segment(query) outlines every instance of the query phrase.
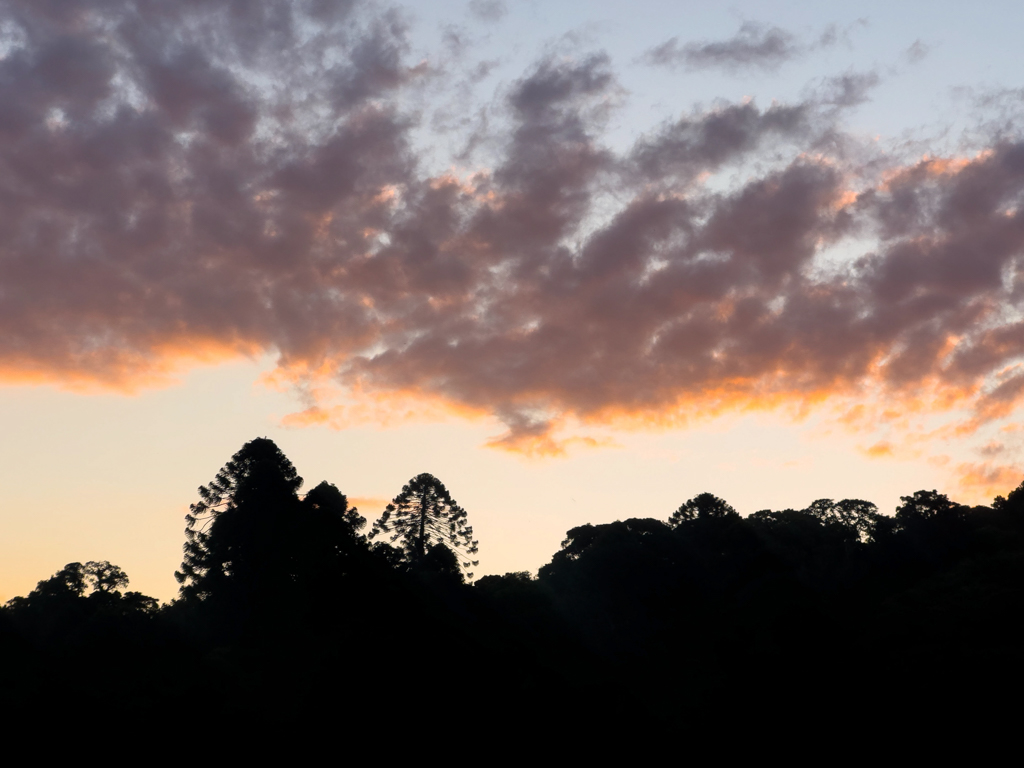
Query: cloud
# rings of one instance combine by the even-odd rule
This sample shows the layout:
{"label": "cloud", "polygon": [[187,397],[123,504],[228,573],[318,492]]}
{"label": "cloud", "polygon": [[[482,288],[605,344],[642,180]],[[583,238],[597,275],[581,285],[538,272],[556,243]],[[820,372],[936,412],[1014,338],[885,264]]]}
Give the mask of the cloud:
{"label": "cloud", "polygon": [[931,51],[931,46],[918,39],[905,50],[904,55],[905,60],[910,64],[914,64],[918,63],[928,56]]}
{"label": "cloud", "polygon": [[843,108],[856,106],[868,100],[868,93],[882,81],[876,72],[851,72],[846,74],[823,79],[818,98],[821,102]]}
{"label": "cloud", "polygon": [[[753,69],[776,70],[783,64],[803,55],[807,49],[792,33],[778,27],[745,21],[735,36],[723,41],[713,41],[693,42],[680,45],[676,36],[646,52],[640,59],[649,65],[698,71],[709,69],[721,69],[732,72]],[[830,39],[822,44],[831,44]]]}
{"label": "cloud", "polygon": [[[489,166],[437,173],[419,136],[423,126],[402,98],[431,71],[432,61],[411,61],[403,18],[368,6],[301,2],[165,4],[113,0],[89,5],[9,4],[0,12],[13,41],[0,63],[0,374],[6,380],[133,389],[203,361],[277,353],[280,380],[300,394],[304,410],[288,418],[291,425],[367,423],[452,411],[505,424],[493,446],[543,455],[586,442],[574,425],[676,425],[732,409],[790,406],[803,412],[828,400],[884,399],[897,411],[965,412],[961,427],[972,431],[1011,416],[1024,392],[1016,366],[1024,355],[1021,279],[1024,250],[1024,140],[1002,131],[976,154],[906,160],[843,131],[839,109],[862,99],[874,76],[846,74],[794,104],[718,103],[652,129],[620,152],[605,143],[606,127],[622,92],[606,54],[541,57],[489,107],[494,118],[478,123],[493,161]],[[764,29],[744,28],[751,41],[772,39]]]}
{"label": "cloud", "polygon": [[979,503],[988,503],[997,494],[1004,493],[1020,484],[1021,472],[1020,467],[1012,465],[994,464],[990,462],[976,463],[967,462],[957,465],[955,469],[960,491]]}
{"label": "cloud", "polygon": [[890,457],[894,452],[892,444],[886,441],[881,441],[866,448],[863,452],[867,455],[873,458]]}
{"label": "cloud", "polygon": [[501,0],[470,0],[468,7],[470,14],[478,20],[486,22],[495,22],[499,21],[509,12],[506,3]]}
{"label": "cloud", "polygon": [[[172,9],[145,3],[120,2],[64,8],[27,6],[4,20],[19,29],[19,41],[0,62],[0,88],[9,107],[0,121],[0,198],[0,269],[4,285],[0,313],[6,331],[0,350],[6,368],[50,370],[57,376],[93,376],[113,383],[164,366],[162,350],[218,347],[244,355],[270,344],[300,355],[319,347],[330,326],[348,336],[364,325],[363,310],[346,307],[321,318],[319,328],[279,320],[317,298],[303,294],[326,264],[317,249],[346,215],[356,217],[363,231],[386,206],[380,189],[408,177],[407,126],[381,99],[410,76],[395,62],[404,46],[402,26],[389,16],[357,22],[340,4],[330,14],[323,3],[267,3],[251,9],[225,3]],[[315,21],[323,25],[304,42],[306,56],[322,63],[321,51],[347,39],[333,66],[295,59],[301,24]]]}
{"label": "cloud", "polygon": [[1006,449],[1005,443],[995,440],[990,441],[980,448],[978,452],[983,456],[990,458],[1003,453]]}
{"label": "cloud", "polygon": [[813,131],[813,114],[808,105],[773,105],[767,110],[760,110],[751,102],[743,104],[725,104],[710,110],[682,117],[674,123],[663,126],[661,130],[640,139],[630,153],[637,170],[646,180],[676,183],[680,180],[692,181],[702,174],[715,171],[727,163],[748,155],[773,141],[806,141]]}
{"label": "cloud", "polygon": [[[801,58],[814,51],[834,46],[842,42],[849,44],[852,30],[868,25],[864,18],[843,27],[832,24],[825,27],[815,40],[806,41],[789,31],[776,26],[750,21],[743,22],[735,35],[727,40],[680,43],[679,37],[673,37],[659,45],[647,50],[638,60],[643,63],[675,70],[680,69],[693,72],[717,69],[733,74],[756,71],[775,72],[785,63]],[[919,41],[912,46],[906,55],[922,57],[928,49]]]}

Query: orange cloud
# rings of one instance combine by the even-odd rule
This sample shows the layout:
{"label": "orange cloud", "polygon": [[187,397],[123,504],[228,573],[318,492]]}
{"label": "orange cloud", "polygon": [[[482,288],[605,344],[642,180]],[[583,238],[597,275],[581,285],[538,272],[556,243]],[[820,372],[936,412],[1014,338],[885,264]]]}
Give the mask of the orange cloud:
{"label": "orange cloud", "polygon": [[557,437],[548,432],[533,434],[510,432],[490,439],[484,444],[488,447],[519,454],[527,458],[544,458],[561,457],[567,455],[570,449],[577,448],[591,449],[621,447],[614,439],[606,437],[600,438],[584,435],[576,435],[564,437]]}
{"label": "orange cloud", "polygon": [[54,365],[44,360],[26,358],[3,361],[0,365],[0,384],[13,385],[46,385],[81,393],[115,392],[130,395],[145,389],[164,387],[177,383],[181,374],[197,366],[217,364],[232,360],[256,358],[261,352],[255,345],[225,343],[217,339],[186,338],[161,341],[146,352],[124,349],[108,349],[71,362]]}
{"label": "orange cloud", "polygon": [[[325,381],[311,387],[306,379],[304,390],[307,396],[319,402],[303,410],[285,415],[281,420],[283,426],[295,428],[323,426],[338,430],[359,426],[379,426],[387,428],[410,423],[437,423],[454,419],[475,420],[488,417],[486,410],[471,408],[457,402],[447,401],[435,395],[410,391],[363,391],[358,388],[343,390]],[[282,374],[275,371],[263,379],[270,386],[279,386],[282,380],[292,380],[292,374]],[[331,404],[338,399],[344,400],[342,404]],[[297,386],[302,379],[294,379]]]}
{"label": "orange cloud", "polygon": [[873,458],[889,457],[893,455],[894,451],[892,444],[887,441],[881,441],[863,450],[865,454]]}
{"label": "orange cloud", "polygon": [[975,503],[988,504],[997,495],[1005,495],[1024,481],[1024,473],[1018,465],[998,465],[990,462],[976,463],[966,462],[956,466],[957,483],[969,500]]}

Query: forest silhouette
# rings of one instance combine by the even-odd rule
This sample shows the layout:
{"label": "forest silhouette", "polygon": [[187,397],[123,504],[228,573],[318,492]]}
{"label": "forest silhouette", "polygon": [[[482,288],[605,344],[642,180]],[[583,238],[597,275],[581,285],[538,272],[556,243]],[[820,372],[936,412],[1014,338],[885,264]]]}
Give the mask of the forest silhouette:
{"label": "forest silhouette", "polygon": [[0,609],[0,645],[5,655],[0,684],[6,717],[43,710],[56,701],[108,701],[113,717],[145,723],[197,709],[224,722],[331,723],[367,733],[386,730],[383,715],[404,697],[425,695],[464,727],[573,731],[642,728],[717,732],[727,711],[740,709],[835,722],[871,711],[936,712],[967,704],[975,710],[1021,680],[1020,619],[1024,605],[1024,484],[988,506],[966,507],[933,490],[907,495],[891,517],[863,500],[818,500],[805,509],[763,510],[742,518],[725,500],[704,492],[688,500],[665,520],[639,518],[573,528],[537,576],[524,572],[470,579],[477,546],[468,517],[439,479],[425,473],[411,479],[371,529],[341,491],[326,481],[301,495],[302,477],[272,441],[261,437],[244,445],[200,492],[187,515],[179,597],[167,604],[128,589],[128,575],[110,562],[71,563]]}

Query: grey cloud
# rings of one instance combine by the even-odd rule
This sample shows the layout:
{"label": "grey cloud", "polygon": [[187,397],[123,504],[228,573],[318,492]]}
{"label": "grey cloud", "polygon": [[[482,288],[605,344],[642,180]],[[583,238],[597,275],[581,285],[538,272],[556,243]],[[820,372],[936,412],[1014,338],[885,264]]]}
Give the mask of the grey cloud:
{"label": "grey cloud", "polygon": [[1000,455],[1006,451],[1006,447],[1002,442],[996,441],[991,441],[978,449],[978,453],[987,458],[989,458]]}
{"label": "grey cloud", "polygon": [[365,35],[354,44],[349,59],[332,71],[333,92],[340,108],[346,108],[368,98],[377,97],[402,85],[415,76],[416,69],[404,65],[403,59],[407,49],[405,22],[396,14],[391,12],[375,21]]}
{"label": "grey cloud", "polygon": [[643,62],[656,66],[677,67],[693,71],[717,68],[732,71],[758,68],[773,71],[786,62],[802,55],[806,49],[792,33],[778,27],[748,21],[743,23],[735,36],[723,41],[707,41],[681,44],[676,36],[644,53]]}
{"label": "grey cloud", "polygon": [[[387,19],[367,20],[362,34],[347,14],[337,13],[342,30],[325,29],[304,43],[312,60],[288,64],[302,14],[339,12],[322,3],[266,3],[261,9],[225,3],[197,7],[125,2],[98,4],[79,16],[50,5],[21,7],[6,20],[21,25],[23,43],[0,62],[0,79],[11,96],[0,143],[0,282],[7,287],[0,300],[5,336],[0,356],[17,369],[54,370],[116,382],[160,363],[155,348],[211,345],[242,350],[274,344],[287,355],[324,344],[308,340],[308,318],[293,317],[297,307],[324,302],[301,291],[316,286],[316,272],[333,259],[321,252],[331,226],[310,221],[317,211],[333,208],[334,227],[370,226],[383,205],[377,200],[382,185],[404,183],[408,169],[405,136],[409,124],[387,109],[357,107],[352,92],[362,97],[394,88],[394,78],[382,77],[379,62],[394,63],[398,29]],[[316,68],[321,47],[338,45],[340,30],[351,42],[339,52],[350,61],[341,78],[350,85],[342,105],[311,94],[330,92],[314,86],[338,80],[336,69]],[[337,305],[335,322],[363,334],[365,312]],[[262,68],[246,71],[245,54],[270,42],[282,54],[252,59]],[[305,89],[259,92],[260,86],[301,77]],[[318,133],[309,121],[340,112],[349,116]],[[358,249],[362,240],[348,231],[336,240]]]}
{"label": "grey cloud", "polygon": [[468,6],[470,14],[481,21],[490,22],[495,22],[499,21],[507,14],[508,10],[506,3],[501,0],[470,0]]}
{"label": "grey cloud", "polygon": [[868,100],[868,93],[882,81],[876,72],[851,72],[846,74],[824,79],[817,98],[823,103],[842,108],[846,108],[856,106]]}
{"label": "grey cloud", "polygon": [[904,53],[904,56],[908,63],[915,64],[927,57],[931,50],[931,46],[918,39],[908,47]]}
{"label": "grey cloud", "polygon": [[725,40],[680,43],[678,36],[648,50],[640,57],[640,61],[649,65],[692,71],[719,69],[732,73],[756,70],[775,71],[788,62],[802,57],[815,50],[832,47],[842,41],[849,43],[851,31],[856,27],[865,25],[866,21],[860,20],[844,27],[833,24],[826,26],[815,40],[806,41],[789,31],[776,26],[750,21],[743,22],[735,36]]}
{"label": "grey cloud", "polygon": [[[372,9],[319,2],[179,5],[124,1],[92,4],[90,16],[61,3],[0,6],[22,39],[0,62],[0,365],[3,375],[138,386],[179,358],[272,352],[295,370],[329,370],[338,384],[418,391],[497,415],[509,428],[495,443],[510,448],[547,441],[560,418],[683,413],[711,400],[743,404],[774,395],[799,400],[876,385],[894,396],[928,385],[963,393],[980,419],[1000,417],[1024,395],[1023,379],[1003,374],[1024,355],[1018,275],[1024,265],[1024,143],[1005,134],[977,156],[946,161],[933,157],[905,166],[876,149],[872,160],[890,168],[884,182],[832,149],[847,140],[836,105],[854,103],[872,78],[856,74],[834,83],[834,98],[813,95],[792,105],[720,104],[661,126],[618,153],[602,137],[620,88],[608,56],[544,57],[511,86],[478,129],[496,161],[465,179],[427,173],[415,147],[416,118],[403,107],[402,92],[416,82],[401,18]],[[851,235],[873,239],[869,253],[826,271],[816,268],[819,256]]]}
{"label": "grey cloud", "polygon": [[772,139],[806,140],[813,131],[811,112],[806,105],[789,106],[775,105],[763,112],[750,102],[742,105],[731,104],[709,111],[687,116],[640,140],[633,149],[631,158],[640,172],[648,179],[672,179],[678,175],[687,178],[716,169],[725,163],[756,150]]}
{"label": "grey cloud", "polygon": [[614,82],[614,77],[610,70],[610,60],[606,54],[593,54],[577,64],[569,66],[560,65],[550,58],[543,60],[530,75],[518,82],[509,99],[511,105],[518,113],[533,117],[557,110],[562,107],[571,108],[591,96],[605,93]]}

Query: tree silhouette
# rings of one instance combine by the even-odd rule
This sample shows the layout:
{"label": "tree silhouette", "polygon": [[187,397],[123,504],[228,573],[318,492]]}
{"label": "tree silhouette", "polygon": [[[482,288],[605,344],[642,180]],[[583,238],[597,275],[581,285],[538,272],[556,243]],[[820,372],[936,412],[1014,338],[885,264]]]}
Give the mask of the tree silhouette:
{"label": "tree silhouette", "polygon": [[357,508],[348,506],[348,498],[332,484],[324,481],[307,493],[302,503],[309,511],[322,513],[334,522],[343,524],[343,536],[350,542],[358,542],[366,546],[362,536],[357,533],[366,525],[366,519],[359,515]]}
{"label": "tree silhouette", "polygon": [[671,527],[676,528],[684,522],[689,520],[710,518],[725,519],[723,518],[738,519],[739,515],[734,508],[722,499],[710,493],[704,492],[684,503],[673,513],[668,522]]}
{"label": "tree silhouette", "polygon": [[[19,605],[33,600],[37,602],[72,600],[85,597],[87,588],[91,587],[91,596],[109,596],[119,600],[122,596],[120,590],[128,585],[129,579],[121,568],[106,561],[89,561],[84,565],[79,562],[73,562],[68,564],[49,579],[40,581],[28,597],[16,597],[9,603]],[[138,593],[128,593],[133,596]]]}
{"label": "tree silhouette", "polygon": [[128,586],[128,577],[121,568],[106,561],[89,561],[84,565],[78,561],[70,563],[48,579],[38,582],[36,588],[26,596],[14,598],[7,603],[7,607],[35,638],[43,642],[73,643],[82,640],[74,635],[87,623],[101,617],[112,620],[134,616],[154,616],[159,608],[156,599],[134,591],[122,594],[121,589]]}
{"label": "tree silhouette", "polygon": [[85,566],[84,571],[86,578],[93,586],[94,592],[115,594],[119,596],[119,590],[128,585],[129,579],[121,568],[106,561],[88,561]]}
{"label": "tree silhouette", "polygon": [[365,536],[358,532],[367,524],[356,508],[349,506],[347,497],[332,484],[324,481],[307,493],[301,503],[298,525],[294,526],[294,538],[290,543],[301,566],[299,574],[303,580],[310,582],[315,591],[333,592],[338,586],[338,580],[358,572],[367,577],[370,554]]}
{"label": "tree silhouette", "polygon": [[297,492],[304,481],[274,442],[263,437],[246,443],[217,474],[212,483],[199,489],[200,501],[192,505],[186,519],[186,539],[182,567],[176,574],[183,598],[205,600],[217,594],[239,608],[290,604],[296,610],[304,610],[320,597],[334,593],[341,579],[364,566],[368,552],[365,539],[357,533],[365,521],[335,486],[323,481],[301,500]]}
{"label": "tree silhouette", "polygon": [[51,578],[39,582],[35,590],[31,593],[29,597],[39,597],[44,599],[73,597],[77,598],[83,596],[87,587],[85,567],[79,562],[74,562],[66,565]]}
{"label": "tree silhouette", "polygon": [[919,490],[911,496],[900,496],[902,504],[896,509],[895,519],[903,525],[919,521],[943,521],[960,520],[966,517],[968,511],[967,507],[952,501],[944,494],[940,494],[936,491]]}
{"label": "tree silhouette", "polygon": [[183,597],[205,599],[215,591],[241,587],[263,589],[269,580],[278,579],[290,570],[287,561],[293,554],[287,544],[300,503],[296,493],[303,482],[291,463],[270,439],[259,438],[245,444],[218,473],[210,484],[199,488],[200,502],[191,505],[186,520],[186,540],[181,570],[175,573]]}
{"label": "tree silhouette", "polygon": [[[370,540],[381,534],[390,534],[390,543],[400,541],[407,560],[415,567],[444,559],[436,548],[438,544],[444,545],[456,555],[464,570],[479,564],[470,557],[478,552],[478,542],[474,540],[472,527],[467,524],[467,513],[452,498],[445,486],[434,476],[424,473],[412,479],[385,509],[382,515],[374,524],[369,536]],[[467,572],[466,576],[471,579],[474,574]]]}
{"label": "tree silhouette", "polygon": [[846,499],[836,502],[830,499],[817,499],[805,511],[825,523],[839,525],[846,529],[852,537],[862,542],[867,542],[873,539],[881,517],[876,505],[867,501],[855,499]]}

